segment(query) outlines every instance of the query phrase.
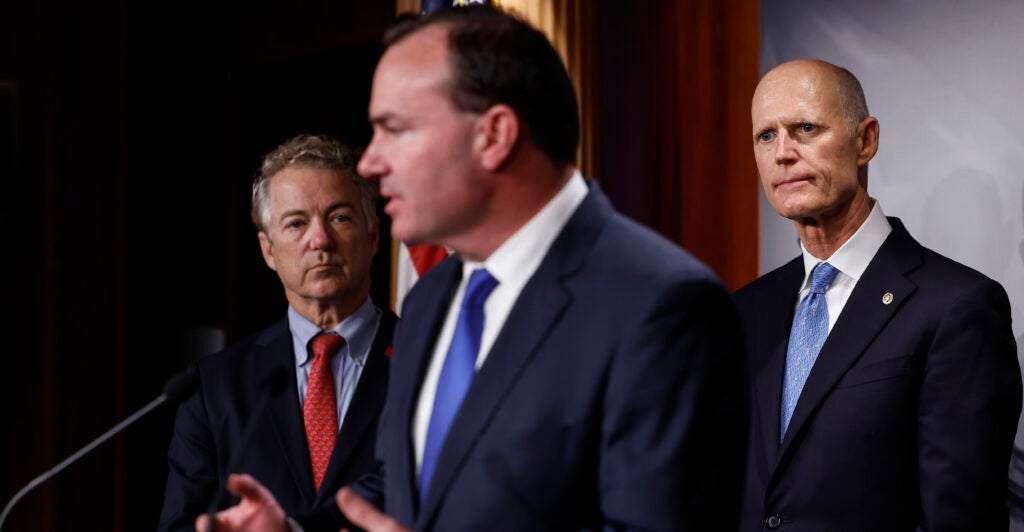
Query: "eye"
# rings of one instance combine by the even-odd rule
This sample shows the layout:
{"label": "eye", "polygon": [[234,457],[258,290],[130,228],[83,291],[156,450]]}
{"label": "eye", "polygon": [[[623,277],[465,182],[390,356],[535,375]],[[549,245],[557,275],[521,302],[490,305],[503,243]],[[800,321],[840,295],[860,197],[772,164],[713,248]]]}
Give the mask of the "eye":
{"label": "eye", "polygon": [[770,130],[766,130],[758,133],[758,140],[761,142],[770,142],[774,137],[774,132]]}
{"label": "eye", "polygon": [[332,219],[336,222],[344,223],[345,222],[351,221],[351,217],[345,214],[335,214]]}
{"label": "eye", "polygon": [[374,124],[375,126],[375,134],[379,133],[390,136],[398,135],[405,131],[406,129],[393,121],[381,121]]}
{"label": "eye", "polygon": [[799,130],[804,133],[811,133],[815,132],[817,128],[814,124],[807,123],[799,124]]}
{"label": "eye", "polygon": [[286,222],[284,226],[287,229],[294,229],[301,228],[304,224],[304,222],[300,220],[297,219]]}

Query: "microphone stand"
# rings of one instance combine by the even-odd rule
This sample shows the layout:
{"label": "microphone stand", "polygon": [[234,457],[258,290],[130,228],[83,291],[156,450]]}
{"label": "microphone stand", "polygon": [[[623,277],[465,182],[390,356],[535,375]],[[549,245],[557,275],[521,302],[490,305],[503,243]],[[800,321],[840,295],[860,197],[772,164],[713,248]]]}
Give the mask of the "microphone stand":
{"label": "microphone stand", "polygon": [[194,377],[184,374],[179,374],[171,379],[165,387],[166,391],[139,410],[101,435],[84,447],[49,470],[38,476],[16,493],[0,514],[0,530],[15,504],[33,489],[58,473],[151,411],[170,399],[177,401],[189,396],[195,385]]}

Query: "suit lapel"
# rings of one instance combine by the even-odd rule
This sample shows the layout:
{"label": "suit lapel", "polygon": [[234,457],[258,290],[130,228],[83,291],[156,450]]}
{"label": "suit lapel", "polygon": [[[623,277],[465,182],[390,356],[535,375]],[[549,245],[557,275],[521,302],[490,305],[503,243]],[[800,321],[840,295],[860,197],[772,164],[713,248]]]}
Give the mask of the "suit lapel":
{"label": "suit lapel", "polygon": [[767,290],[767,296],[757,302],[763,308],[753,345],[765,346],[760,352],[764,353],[763,357],[756,361],[755,374],[756,397],[765,456],[768,464],[774,464],[779,447],[781,392],[789,336],[795,309],[797,293],[804,276],[803,260],[799,257],[786,265],[780,272],[773,285]]}
{"label": "suit lapel", "polygon": [[[779,455],[781,461],[799,437],[803,427],[848,369],[852,367],[879,333],[915,291],[916,287],[905,275],[921,265],[920,246],[907,232],[897,218],[889,218],[893,229],[855,287],[839,318],[825,342],[803,388]],[[884,303],[882,299],[887,292],[894,296],[889,303]]]}
{"label": "suit lapel", "polygon": [[475,377],[455,418],[438,459],[432,482],[417,521],[417,529],[427,529],[437,511],[450,483],[491,421],[499,405],[530,360],[537,354],[565,311],[571,304],[571,296],[564,286],[564,281],[583,266],[585,257],[611,212],[611,205],[595,186],[591,191],[558,236],[538,269],[523,288],[483,365]]}
{"label": "suit lapel", "polygon": [[456,257],[450,257],[432,268],[414,289],[426,290],[425,296],[418,298],[406,297],[403,315],[417,317],[413,319],[403,319],[399,329],[400,350],[391,363],[392,367],[388,389],[389,393],[387,409],[396,409],[393,417],[402,425],[388,435],[401,435],[401,441],[386,442],[387,446],[400,448],[401,452],[388,454],[387,469],[397,471],[402,481],[395,486],[387,485],[388,507],[399,519],[407,515],[410,523],[416,514],[418,495],[412,433],[411,429],[421,386],[441,327],[447,314],[448,308],[462,275],[462,264]]}
{"label": "suit lapel", "polygon": [[314,496],[309,454],[304,435],[305,433],[298,401],[298,394],[294,368],[295,364],[291,335],[285,319],[281,326],[274,329],[275,333],[259,340],[263,349],[259,357],[264,368],[259,377],[260,380],[276,366],[283,366],[289,370],[286,389],[276,397],[269,399],[267,410],[275,438],[282,450],[281,456],[286,462],[296,490],[308,503],[312,501]]}
{"label": "suit lapel", "polygon": [[[394,328],[397,318],[390,310],[384,310],[363,370],[345,417],[342,422],[330,460],[321,485],[325,487],[333,485],[337,476],[341,473],[353,452],[363,438],[365,433],[379,414],[385,400],[388,369],[386,350],[391,346]],[[333,490],[321,489],[317,494],[314,506],[318,506],[327,499],[334,497]]]}

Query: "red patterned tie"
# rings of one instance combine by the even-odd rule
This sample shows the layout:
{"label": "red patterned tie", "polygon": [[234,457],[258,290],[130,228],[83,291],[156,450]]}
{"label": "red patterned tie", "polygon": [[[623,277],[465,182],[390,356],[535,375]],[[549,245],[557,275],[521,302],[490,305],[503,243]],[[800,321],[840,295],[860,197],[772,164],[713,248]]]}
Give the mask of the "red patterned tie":
{"label": "red patterned tie", "polygon": [[310,369],[306,395],[303,408],[304,424],[310,456],[315,489],[318,493],[334,447],[338,429],[337,422],[337,407],[333,375],[331,369],[331,356],[339,350],[345,339],[336,333],[321,333],[312,340],[313,361]]}

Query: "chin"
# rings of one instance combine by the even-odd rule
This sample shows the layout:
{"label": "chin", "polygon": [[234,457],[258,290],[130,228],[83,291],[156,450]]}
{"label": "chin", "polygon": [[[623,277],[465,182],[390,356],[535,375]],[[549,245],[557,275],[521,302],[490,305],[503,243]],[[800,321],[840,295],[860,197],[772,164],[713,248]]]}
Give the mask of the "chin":
{"label": "chin", "polygon": [[413,245],[426,243],[420,232],[394,224],[392,227],[391,233],[393,238],[397,239],[408,245]]}
{"label": "chin", "polygon": [[820,201],[814,201],[818,198],[809,197],[806,195],[792,196],[780,199],[780,205],[773,204],[773,208],[782,216],[789,219],[797,219],[811,217],[820,212],[822,206]]}

